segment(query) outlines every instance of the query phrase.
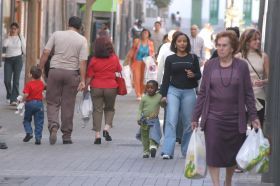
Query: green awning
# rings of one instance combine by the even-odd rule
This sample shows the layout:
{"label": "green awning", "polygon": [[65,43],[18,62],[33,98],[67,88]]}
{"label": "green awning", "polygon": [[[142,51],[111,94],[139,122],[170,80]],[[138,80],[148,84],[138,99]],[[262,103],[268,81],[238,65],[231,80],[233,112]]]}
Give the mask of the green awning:
{"label": "green awning", "polygon": [[[113,9],[113,12],[116,12],[118,0],[96,0],[96,1],[92,6],[92,11],[103,12],[112,12]],[[81,8],[81,11],[85,11],[85,6],[84,4]]]}

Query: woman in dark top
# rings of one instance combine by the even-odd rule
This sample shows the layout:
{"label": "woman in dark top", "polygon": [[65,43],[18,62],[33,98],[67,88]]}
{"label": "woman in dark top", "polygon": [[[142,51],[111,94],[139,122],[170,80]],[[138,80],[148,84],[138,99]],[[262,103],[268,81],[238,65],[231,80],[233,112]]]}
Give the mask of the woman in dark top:
{"label": "woman in dark top", "polygon": [[190,53],[191,48],[189,39],[187,35],[181,32],[177,32],[172,41],[171,45],[171,49],[175,54],[168,56],[166,59],[162,84],[161,91],[162,97],[163,95],[162,101],[167,103],[166,112],[167,110],[166,121],[164,139],[162,155],[163,155],[163,159],[172,159],[174,154],[174,149],[176,141],[176,127],[178,122],[179,114],[179,109],[182,113],[183,133],[181,145],[181,151],[183,156],[185,157],[191,133],[191,116],[196,99],[195,89],[198,85],[197,80],[201,79],[201,74],[198,59],[196,55]]}
{"label": "woman in dark top", "polygon": [[219,171],[220,167],[226,167],[226,175],[225,186],[231,186],[233,173],[236,166],[236,156],[245,139],[247,126],[246,121],[245,108],[247,108],[248,114],[254,128],[260,128],[260,122],[257,116],[254,95],[252,88],[252,84],[250,79],[248,66],[245,61],[233,57],[238,48],[238,39],[235,34],[230,31],[226,31],[218,34],[216,38],[216,44],[218,55],[218,57],[208,61],[204,69],[201,87],[193,114],[192,125],[193,129],[198,126],[198,121],[201,115],[201,128],[205,131],[206,151],[206,159],[210,175],[214,186],[220,186],[219,175]]}

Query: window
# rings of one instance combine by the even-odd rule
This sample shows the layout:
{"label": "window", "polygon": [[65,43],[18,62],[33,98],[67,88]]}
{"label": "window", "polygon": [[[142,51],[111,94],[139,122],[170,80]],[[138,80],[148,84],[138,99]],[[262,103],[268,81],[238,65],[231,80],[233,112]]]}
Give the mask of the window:
{"label": "window", "polygon": [[219,7],[219,0],[210,0],[210,23],[213,25],[219,24],[218,23]]}
{"label": "window", "polygon": [[244,18],[245,26],[247,26],[251,25],[251,21],[252,9],[252,0],[244,0],[243,10]]}

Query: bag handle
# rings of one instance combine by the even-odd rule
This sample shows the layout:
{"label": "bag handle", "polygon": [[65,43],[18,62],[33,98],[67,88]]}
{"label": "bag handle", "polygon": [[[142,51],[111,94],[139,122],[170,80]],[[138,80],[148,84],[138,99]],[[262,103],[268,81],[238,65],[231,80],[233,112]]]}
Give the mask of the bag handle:
{"label": "bag handle", "polygon": [[251,67],[254,71],[258,77],[260,79],[261,79],[260,75],[258,73],[251,63],[249,59],[247,57],[246,59]]}

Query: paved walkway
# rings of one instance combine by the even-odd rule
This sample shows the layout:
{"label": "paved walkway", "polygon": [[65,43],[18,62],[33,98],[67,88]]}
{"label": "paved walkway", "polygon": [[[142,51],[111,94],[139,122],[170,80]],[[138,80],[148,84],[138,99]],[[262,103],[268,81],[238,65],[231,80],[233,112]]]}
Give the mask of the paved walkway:
{"label": "paved walkway", "polygon": [[[4,126],[6,135],[4,137],[9,147],[8,150],[0,150],[0,185],[33,185],[37,186],[70,185],[95,185],[100,186],[107,185],[117,186],[115,185],[126,186],[131,185],[135,186],[142,185],[146,186],[157,185],[168,185],[173,186],[182,185],[186,186],[190,185],[195,186],[211,186],[211,181],[208,175],[205,179],[195,180],[189,180],[183,177],[184,163],[184,159],[180,154],[179,145],[176,146],[175,156],[173,160],[162,160],[158,153],[156,158],[142,159],[142,147],[139,141],[135,140],[135,133],[138,127],[136,123],[136,114],[138,103],[133,95],[118,97],[116,105],[116,113],[114,121],[114,128],[111,130],[112,142],[105,142],[102,138],[102,145],[93,145],[94,139],[90,124],[83,129],[81,120],[78,113],[75,114],[73,137],[72,137],[74,144],[70,145],[63,145],[60,131],[58,134],[58,139],[57,144],[50,146],[48,140],[48,131],[45,123],[42,145],[38,146],[34,144],[34,139],[27,143],[21,142],[24,136],[24,132],[22,122],[23,117],[14,114],[15,108],[7,105],[5,102],[5,91],[3,81],[3,67],[0,67],[0,125]],[[264,186],[269,184],[262,184],[259,175],[240,174],[234,176],[234,186]],[[77,102],[80,101],[80,93],[77,98]],[[224,172],[221,177],[224,179]]]}

